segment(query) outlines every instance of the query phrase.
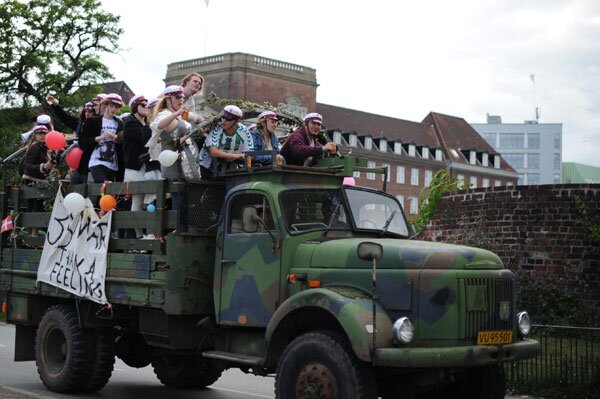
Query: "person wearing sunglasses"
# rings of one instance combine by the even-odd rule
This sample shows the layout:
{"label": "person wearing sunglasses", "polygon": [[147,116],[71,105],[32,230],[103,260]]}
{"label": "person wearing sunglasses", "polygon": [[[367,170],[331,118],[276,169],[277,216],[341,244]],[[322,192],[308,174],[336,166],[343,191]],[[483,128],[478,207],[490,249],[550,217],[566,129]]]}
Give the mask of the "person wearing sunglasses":
{"label": "person wearing sunglasses", "polygon": [[203,179],[211,179],[217,170],[228,164],[244,161],[244,152],[253,151],[254,147],[252,137],[248,129],[240,121],[243,115],[243,113],[240,108],[234,105],[227,105],[223,110],[219,123],[208,135],[200,152],[199,163],[201,167]]}
{"label": "person wearing sunglasses", "polygon": [[285,159],[288,165],[307,166],[315,166],[322,157],[325,152],[332,154],[336,153],[337,149],[334,143],[330,142],[322,146],[317,139],[317,137],[321,129],[323,117],[317,113],[309,113],[303,119],[304,123],[289,136],[281,149],[281,153]]}
{"label": "person wearing sunglasses", "polygon": [[199,152],[198,145],[190,135],[192,131],[192,125],[182,118],[182,114],[187,111],[183,106],[184,100],[183,88],[178,85],[170,85],[163,90],[163,97],[155,106],[153,121],[150,126],[152,130],[152,137],[147,143],[151,160],[158,160],[161,152],[167,150],[179,152],[180,156],[175,163],[169,166],[161,165],[162,178],[176,181],[187,180],[200,180],[200,169],[197,163]]}

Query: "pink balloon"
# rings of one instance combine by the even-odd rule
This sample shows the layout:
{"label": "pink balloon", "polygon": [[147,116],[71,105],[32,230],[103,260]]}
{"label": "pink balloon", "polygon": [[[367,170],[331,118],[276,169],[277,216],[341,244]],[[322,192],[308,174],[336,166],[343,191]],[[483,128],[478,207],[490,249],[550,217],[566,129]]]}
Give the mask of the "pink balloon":
{"label": "pink balloon", "polygon": [[70,151],[68,153],[65,158],[68,166],[73,169],[77,169],[79,165],[83,152],[79,147],[75,147]]}
{"label": "pink balloon", "polygon": [[356,183],[354,177],[344,177],[343,181],[343,185],[354,186]]}
{"label": "pink balloon", "polygon": [[46,139],[45,140],[47,147],[51,150],[58,150],[63,149],[66,145],[66,140],[63,134],[57,131],[53,130],[46,135]]}

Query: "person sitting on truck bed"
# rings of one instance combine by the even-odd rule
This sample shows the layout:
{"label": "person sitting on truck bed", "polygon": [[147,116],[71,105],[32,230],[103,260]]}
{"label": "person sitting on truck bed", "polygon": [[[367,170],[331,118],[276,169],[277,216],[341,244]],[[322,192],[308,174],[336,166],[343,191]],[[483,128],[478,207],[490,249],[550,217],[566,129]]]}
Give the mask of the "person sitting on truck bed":
{"label": "person sitting on truck bed", "polygon": [[[279,147],[278,138],[275,133],[278,122],[277,114],[272,111],[265,111],[258,115],[256,128],[251,131],[254,147],[254,151],[270,150],[274,150],[277,152],[276,159],[277,164],[281,165],[285,159],[279,153]],[[261,155],[254,158],[253,163],[272,164],[272,155]]]}
{"label": "person sitting on truck bed", "polygon": [[300,166],[315,166],[320,158],[322,158],[324,153],[336,154],[336,144],[331,142],[323,146],[318,142],[317,137],[320,131],[323,117],[317,113],[309,113],[303,118],[304,123],[290,135],[284,144],[281,150],[281,154],[285,158],[286,164]]}
{"label": "person sitting on truck bed", "polygon": [[243,115],[243,113],[240,108],[234,105],[227,105],[224,109],[221,117],[221,121],[210,133],[206,139],[200,153],[199,161],[202,171],[203,179],[210,179],[223,161],[228,163],[244,161],[244,152],[249,151],[253,151],[254,147],[252,137],[249,131],[243,124],[239,122]]}

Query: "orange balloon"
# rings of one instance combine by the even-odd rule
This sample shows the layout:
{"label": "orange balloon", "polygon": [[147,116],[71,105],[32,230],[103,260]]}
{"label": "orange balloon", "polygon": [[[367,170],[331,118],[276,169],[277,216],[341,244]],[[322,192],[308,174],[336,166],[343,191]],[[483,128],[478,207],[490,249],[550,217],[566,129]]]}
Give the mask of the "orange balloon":
{"label": "orange balloon", "polygon": [[103,211],[107,212],[115,208],[116,206],[116,200],[114,196],[110,195],[105,195],[103,196],[102,196],[99,203],[100,207]]}

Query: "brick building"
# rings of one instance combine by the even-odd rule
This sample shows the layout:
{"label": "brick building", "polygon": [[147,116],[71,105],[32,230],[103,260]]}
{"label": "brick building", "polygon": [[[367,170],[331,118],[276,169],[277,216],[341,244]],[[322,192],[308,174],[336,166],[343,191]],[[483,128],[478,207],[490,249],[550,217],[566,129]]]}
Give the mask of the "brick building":
{"label": "brick building", "polygon": [[[462,118],[430,112],[420,123],[320,103],[316,102],[316,69],[244,53],[229,53],[168,64],[165,84],[179,83],[184,76],[191,72],[200,72],[206,79],[205,92],[214,92],[221,98],[237,98],[259,103],[268,102],[274,105],[285,104],[289,111],[300,117],[314,110],[324,116],[324,126],[330,138],[339,145],[340,152],[344,155],[350,153],[368,159],[369,166],[389,166],[387,191],[397,197],[408,212],[415,215],[418,207],[418,196],[422,189],[428,186],[433,176],[440,170],[447,170],[453,176],[475,187],[515,185],[517,181],[517,174],[485,140]],[[365,173],[356,173],[357,185],[382,188],[381,177]]]}

